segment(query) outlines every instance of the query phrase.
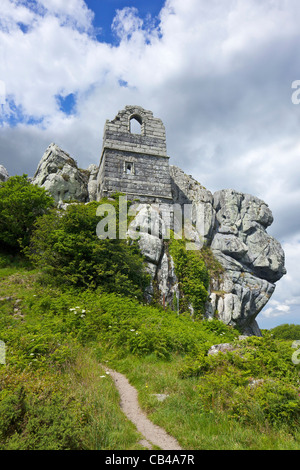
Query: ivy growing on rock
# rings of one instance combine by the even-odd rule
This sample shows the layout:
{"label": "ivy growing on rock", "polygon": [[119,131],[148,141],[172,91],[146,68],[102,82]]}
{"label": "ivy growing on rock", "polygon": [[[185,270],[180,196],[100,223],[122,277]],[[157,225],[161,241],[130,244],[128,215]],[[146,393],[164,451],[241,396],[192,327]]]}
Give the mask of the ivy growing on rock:
{"label": "ivy growing on rock", "polygon": [[208,269],[204,261],[203,256],[200,250],[186,250],[186,241],[183,239],[178,240],[171,238],[169,245],[169,251],[174,261],[176,275],[178,279],[180,292],[181,294],[179,303],[180,311],[191,311],[194,317],[200,317],[204,315],[205,311],[205,305],[209,295],[209,274]]}

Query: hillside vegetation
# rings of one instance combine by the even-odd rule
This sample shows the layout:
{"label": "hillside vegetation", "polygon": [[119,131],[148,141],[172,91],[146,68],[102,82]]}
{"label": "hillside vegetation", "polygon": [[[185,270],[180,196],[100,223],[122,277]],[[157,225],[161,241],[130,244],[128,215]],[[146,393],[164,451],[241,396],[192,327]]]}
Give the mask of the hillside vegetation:
{"label": "hillside vegetation", "polygon": [[[157,304],[145,304],[142,291],[149,280],[136,244],[130,244],[125,240],[99,240],[96,235],[96,203],[69,206],[66,212],[57,212],[51,200],[45,199],[45,203],[19,232],[2,234],[3,243],[0,258],[0,339],[5,345],[5,364],[0,364],[0,450],[141,449],[140,435],[120,410],[118,396],[111,379],[104,369],[105,365],[124,373],[138,390],[140,402],[152,421],[162,426],[176,438],[184,449],[300,449],[300,431],[299,366],[292,356],[296,351],[294,341],[298,339],[296,326],[286,327],[284,331],[264,331],[262,338],[253,337],[240,340],[238,331],[216,320],[192,319],[188,308],[180,314]],[[207,355],[211,345],[231,342],[230,352]],[[191,296],[208,288],[208,277],[203,275],[203,290],[198,280],[187,293]],[[1,183],[0,188],[18,204],[18,193]],[[182,271],[182,288],[188,284],[186,271]],[[155,394],[166,394],[166,399],[159,402]],[[31,210],[29,198],[22,212]],[[191,265],[197,273],[196,258],[192,258]],[[201,259],[201,274],[206,259],[204,255]],[[10,232],[10,226],[8,222],[3,231]]]}

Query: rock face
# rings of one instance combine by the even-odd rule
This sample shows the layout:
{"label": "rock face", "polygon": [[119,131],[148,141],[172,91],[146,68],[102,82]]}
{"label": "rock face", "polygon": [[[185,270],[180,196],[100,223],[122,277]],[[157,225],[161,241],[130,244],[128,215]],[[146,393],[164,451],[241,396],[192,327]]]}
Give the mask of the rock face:
{"label": "rock face", "polygon": [[218,317],[226,323],[240,326],[245,334],[260,334],[255,318],[268,301],[275,289],[275,284],[286,272],[284,265],[284,253],[280,244],[271,236],[267,234],[266,229],[273,221],[272,213],[266,204],[256,197],[231,190],[223,190],[215,193],[213,197],[216,216],[216,224],[211,243],[211,248],[215,256],[225,269],[221,283],[216,283],[211,295],[210,315],[218,311]]}
{"label": "rock face", "polygon": [[9,177],[8,173],[6,169],[3,165],[0,165],[0,182],[6,182]]}
{"label": "rock face", "polygon": [[[198,182],[178,168],[170,166],[174,204],[178,206],[188,221],[184,225],[185,236],[192,244],[191,249],[198,249],[208,245],[223,268],[223,273],[219,279],[211,279],[210,296],[206,309],[207,318],[217,317],[225,323],[234,326],[238,326],[244,335],[261,335],[255,318],[268,301],[275,289],[275,284],[286,272],[284,265],[284,253],[279,242],[266,233],[266,229],[274,220],[269,208],[262,200],[250,195],[240,193],[231,189],[218,191],[213,194],[201,186]],[[128,235],[133,238],[139,235],[139,246],[147,261],[147,265],[153,281],[148,291],[149,299],[153,293],[153,283],[157,285],[161,303],[168,304],[174,308],[174,298],[178,305],[180,293],[174,267],[174,262],[168,251],[164,238],[168,238],[166,224],[166,206],[159,205],[155,210],[152,206],[141,205],[138,209],[138,214],[129,228]],[[175,206],[169,207],[174,223],[172,228],[176,229],[177,220]],[[138,225],[139,231],[135,232]]]}
{"label": "rock face", "polygon": [[169,224],[171,217],[169,219],[170,210],[168,205],[137,204],[136,209],[137,215],[129,226],[127,233],[128,237],[138,241],[139,247],[146,260],[146,266],[147,270],[151,276],[152,282],[146,292],[148,300],[151,301],[154,293],[153,283],[157,283],[161,305],[173,305],[174,296],[179,299],[179,295],[178,282],[175,273],[174,263],[172,257],[168,254],[167,245],[164,241],[169,239]]}
{"label": "rock face", "polygon": [[[53,196],[57,203],[69,201],[87,202],[94,199],[96,191],[95,184],[97,165],[91,165],[88,170],[83,170],[79,169],[75,160],[57,146],[53,142],[47,149],[42,158],[35,173],[32,183],[40,186],[47,190]],[[91,197],[89,196],[89,190]]]}

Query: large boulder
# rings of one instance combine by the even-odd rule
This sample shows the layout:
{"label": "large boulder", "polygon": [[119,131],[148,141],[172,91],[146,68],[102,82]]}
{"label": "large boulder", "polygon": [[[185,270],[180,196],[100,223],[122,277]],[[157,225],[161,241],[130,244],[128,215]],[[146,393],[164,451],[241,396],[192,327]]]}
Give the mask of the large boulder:
{"label": "large boulder", "polygon": [[[218,191],[213,195],[195,180],[176,167],[170,167],[172,182],[174,204],[169,206],[169,211],[172,215],[173,224],[172,228],[180,230],[190,242],[187,249],[200,249],[205,245],[211,248],[212,253],[222,267],[223,275],[210,279],[210,298],[207,303],[206,314],[208,318],[216,317],[227,324],[239,327],[244,335],[262,335],[255,319],[275,291],[275,284],[286,272],[284,265],[285,259],[281,244],[267,233],[266,229],[274,220],[268,205],[256,197],[229,189]],[[138,235],[140,248],[147,261],[148,270],[152,277],[152,286],[156,285],[161,302],[175,308],[178,303],[180,294],[173,260],[168,251],[168,244],[163,240],[167,237],[165,208],[141,205],[135,218],[129,227],[128,236]],[[151,285],[147,294],[154,294]]]}
{"label": "large boulder", "polygon": [[169,222],[171,218],[172,206],[162,205],[137,204],[131,211],[138,213],[130,224],[127,233],[128,237],[138,241],[141,252],[145,258],[146,268],[151,277],[151,283],[147,289],[146,294],[148,301],[152,301],[154,294],[154,284],[156,284],[157,292],[162,305],[173,305],[173,301],[174,297],[179,298],[178,282],[175,273],[174,263],[171,256],[168,254],[167,243],[170,235],[169,228],[170,230]]}
{"label": "large boulder", "polygon": [[87,172],[89,176],[88,179],[88,184],[87,188],[88,192],[88,196],[89,202],[92,201],[96,201],[97,199],[97,181],[98,171],[99,169],[97,165],[93,164],[92,164],[87,168]]}
{"label": "large boulder", "polygon": [[284,253],[280,243],[267,233],[266,229],[273,221],[273,216],[268,206],[261,199],[229,189],[216,192],[213,196],[217,222],[211,244],[213,254],[223,267],[224,273],[220,280],[213,280],[212,286],[211,301],[208,311],[211,316],[216,315],[225,323],[240,327],[244,334],[260,334],[255,318],[268,301],[275,289],[275,283],[287,272],[284,266],[285,260]]}
{"label": "large boulder", "polygon": [[0,165],[0,182],[6,182],[9,177],[8,173],[6,169],[3,165]]}
{"label": "large boulder", "polygon": [[[188,238],[193,241],[199,240],[200,246],[210,244],[211,239],[215,222],[215,211],[213,205],[213,196],[211,192],[205,188],[191,176],[186,175],[182,170],[175,166],[170,166],[170,171],[172,187],[173,203],[181,206],[181,211],[184,215],[185,226],[185,231]],[[197,237],[189,227],[189,221],[197,232]],[[175,221],[175,230],[176,228],[176,219]]]}
{"label": "large boulder", "polygon": [[32,181],[32,183],[44,188],[46,190],[53,196],[57,203],[69,201],[87,202],[89,198],[88,193],[89,172],[79,169],[76,162],[72,157],[57,146],[56,144],[52,143],[48,147],[41,160]]}

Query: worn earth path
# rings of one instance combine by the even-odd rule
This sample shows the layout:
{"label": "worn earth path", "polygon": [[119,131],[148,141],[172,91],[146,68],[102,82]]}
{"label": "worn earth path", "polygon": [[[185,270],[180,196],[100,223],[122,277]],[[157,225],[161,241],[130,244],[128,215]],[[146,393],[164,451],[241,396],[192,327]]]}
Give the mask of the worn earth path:
{"label": "worn earth path", "polygon": [[124,375],[106,367],[106,371],[109,372],[120,394],[120,402],[121,408],[125,414],[135,425],[138,431],[143,435],[145,439],[141,441],[142,446],[152,449],[153,444],[163,450],[182,450],[177,440],[168,434],[167,434],[165,430],[158,426],[153,424],[147,417],[145,413],[141,409],[138,403],[138,397],[137,390],[132,386]]}

